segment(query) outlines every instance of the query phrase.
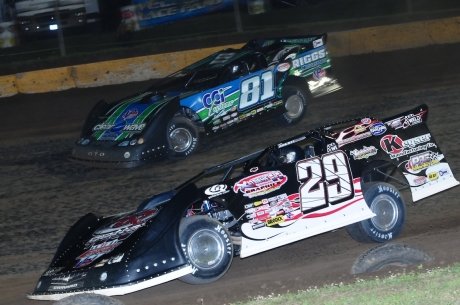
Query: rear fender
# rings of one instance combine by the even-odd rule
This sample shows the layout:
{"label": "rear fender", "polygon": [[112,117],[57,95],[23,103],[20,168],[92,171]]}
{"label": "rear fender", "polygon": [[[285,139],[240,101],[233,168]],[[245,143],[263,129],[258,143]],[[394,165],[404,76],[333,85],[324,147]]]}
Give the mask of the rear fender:
{"label": "rear fender", "polygon": [[[367,140],[354,145],[357,149],[370,148],[374,149],[373,156],[354,162],[366,170],[358,175],[368,172],[369,167],[368,162],[374,161],[376,165],[382,165],[382,161],[389,162],[395,166],[401,172],[410,188],[414,202],[435,194],[459,184],[455,178],[445,157],[426,124],[428,113],[428,107],[425,105],[421,105],[413,109],[381,121],[385,126],[382,134],[383,127],[381,125],[379,131],[380,135],[371,137]],[[379,175],[373,174],[370,177],[375,179]],[[372,167],[374,170],[377,166]],[[369,178],[364,175],[365,179]]]}

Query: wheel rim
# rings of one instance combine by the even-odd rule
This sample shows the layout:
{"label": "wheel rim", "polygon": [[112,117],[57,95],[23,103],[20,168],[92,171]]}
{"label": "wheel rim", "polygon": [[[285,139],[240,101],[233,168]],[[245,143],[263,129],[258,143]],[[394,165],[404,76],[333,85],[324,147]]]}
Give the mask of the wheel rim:
{"label": "wheel rim", "polygon": [[174,151],[177,152],[183,152],[185,151],[191,146],[193,138],[192,135],[189,130],[188,130],[184,128],[178,128],[174,130],[170,133],[170,135],[171,143]]}
{"label": "wheel rim", "polygon": [[223,242],[216,233],[210,230],[202,230],[193,234],[190,239],[187,248],[190,260],[193,264],[202,269],[210,269],[214,267],[220,263],[224,257],[224,248],[225,246]]}
{"label": "wheel rim", "polygon": [[301,97],[297,95],[291,95],[287,100],[285,104],[285,107],[287,111],[286,114],[289,118],[294,119],[298,118],[301,114],[303,110],[304,106],[303,101]]}
{"label": "wheel rim", "polygon": [[375,217],[371,218],[373,225],[379,230],[384,232],[389,231],[394,227],[397,221],[399,213],[397,204],[393,198],[388,195],[383,194],[376,197],[372,202],[370,208],[376,215]]}

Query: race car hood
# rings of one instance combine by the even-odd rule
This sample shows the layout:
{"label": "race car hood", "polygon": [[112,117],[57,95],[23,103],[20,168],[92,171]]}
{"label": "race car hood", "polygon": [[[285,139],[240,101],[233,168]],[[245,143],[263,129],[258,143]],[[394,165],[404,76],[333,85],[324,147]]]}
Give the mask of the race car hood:
{"label": "race car hood", "polygon": [[142,289],[171,280],[192,272],[191,268],[184,257],[178,237],[179,222],[182,216],[177,209],[186,209],[185,198],[190,198],[190,194],[197,194],[195,185],[189,185],[177,194],[168,202],[162,202],[158,205],[150,204],[144,209],[107,217],[98,217],[90,213],[80,219],[69,231],[61,243],[50,266],[40,278],[33,294],[28,295],[29,299],[50,300],[57,300],[69,295],[86,291],[96,291],[100,294],[117,295],[128,293]]}

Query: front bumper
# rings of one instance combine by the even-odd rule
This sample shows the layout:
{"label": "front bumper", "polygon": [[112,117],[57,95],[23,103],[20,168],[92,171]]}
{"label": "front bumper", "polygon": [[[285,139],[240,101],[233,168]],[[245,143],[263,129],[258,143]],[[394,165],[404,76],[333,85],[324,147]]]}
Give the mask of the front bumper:
{"label": "front bumper", "polygon": [[94,141],[86,145],[75,144],[68,158],[70,161],[92,167],[109,168],[129,168],[139,166],[157,159],[168,157],[171,153],[167,145],[160,145],[156,146],[145,144],[130,146],[118,146],[118,143],[114,141]]}
{"label": "front bumper", "polygon": [[[85,287],[74,289],[63,289],[63,291],[57,291],[35,292],[27,295],[27,299],[40,300],[56,301],[72,295],[84,293],[94,293],[108,296],[123,295],[158,285],[178,278],[193,272],[191,265],[184,265],[173,269],[149,276],[149,277],[140,279],[127,283],[116,285],[93,287]],[[37,285],[44,285],[45,282],[50,282],[51,277],[42,276]]]}

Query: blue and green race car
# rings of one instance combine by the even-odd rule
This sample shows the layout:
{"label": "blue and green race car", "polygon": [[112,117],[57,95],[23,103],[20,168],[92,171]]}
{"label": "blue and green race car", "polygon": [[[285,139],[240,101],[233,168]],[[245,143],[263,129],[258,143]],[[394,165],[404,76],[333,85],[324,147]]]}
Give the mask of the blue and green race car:
{"label": "blue and green race car", "polygon": [[176,156],[187,156],[197,151],[202,141],[220,136],[225,133],[273,116],[280,124],[293,124],[298,122],[305,116],[308,100],[333,92],[342,88],[332,75],[330,59],[325,46],[327,38],[326,34],[308,36],[265,39],[258,39],[251,41],[239,49],[226,49],[211,55],[158,81],[146,91],[111,103],[101,100],[92,110],[86,120],[80,137],[76,142],[69,157],[71,161],[95,167],[117,167],[126,168],[138,166],[161,157]]}

